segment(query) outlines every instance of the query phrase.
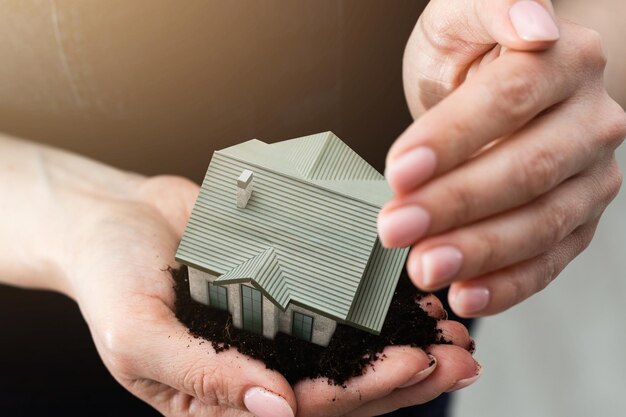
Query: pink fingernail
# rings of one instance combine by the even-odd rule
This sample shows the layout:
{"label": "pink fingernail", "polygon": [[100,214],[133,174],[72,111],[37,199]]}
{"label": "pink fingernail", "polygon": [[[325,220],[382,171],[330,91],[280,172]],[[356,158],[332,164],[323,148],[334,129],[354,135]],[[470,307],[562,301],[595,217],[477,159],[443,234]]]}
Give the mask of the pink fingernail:
{"label": "pink fingernail", "polygon": [[480,365],[477,364],[477,372],[475,376],[457,381],[451,388],[446,391],[447,392],[451,392],[459,390],[467,387],[471,385],[479,379],[481,374],[481,369]]}
{"label": "pink fingernail", "polygon": [[463,261],[463,255],[456,247],[450,246],[441,246],[424,252],[421,256],[421,262],[422,282],[424,287],[431,288],[439,287],[448,283],[461,269]]}
{"label": "pink fingernail", "polygon": [[398,193],[409,191],[421,184],[431,177],[435,170],[436,164],[436,154],[431,148],[425,147],[419,147],[405,153],[392,162],[390,164],[385,171],[385,176],[393,190]]}
{"label": "pink fingernail", "polygon": [[252,387],[245,392],[244,399],[244,403],[248,411],[258,417],[294,417],[294,413],[287,401],[283,398],[260,387]]}
{"label": "pink fingernail", "polygon": [[427,211],[420,207],[412,205],[392,209],[391,211],[380,215],[378,219],[378,231],[381,242],[384,247],[405,247],[410,245],[425,235],[430,223],[430,216]]}
{"label": "pink fingernail", "polygon": [[485,287],[473,287],[469,288],[461,288],[451,302],[456,308],[456,311],[462,312],[468,314],[478,313],[487,307],[490,299],[490,291]]}
{"label": "pink fingernail", "polygon": [[437,362],[436,358],[432,355],[428,354],[430,361],[428,367],[418,372],[405,383],[397,387],[400,388],[404,388],[415,385],[423,380],[431,374],[434,370],[436,368]]}
{"label": "pink fingernail", "polygon": [[509,14],[512,24],[520,38],[527,41],[553,41],[559,39],[560,35],[555,21],[551,14],[541,5],[534,1],[523,0],[516,3],[509,9]]}

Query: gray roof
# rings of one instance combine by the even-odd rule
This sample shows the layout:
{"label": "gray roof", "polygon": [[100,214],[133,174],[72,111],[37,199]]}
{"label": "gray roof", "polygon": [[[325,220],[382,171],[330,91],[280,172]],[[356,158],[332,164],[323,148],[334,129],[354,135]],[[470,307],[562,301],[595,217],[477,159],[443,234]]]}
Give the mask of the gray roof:
{"label": "gray roof", "polygon": [[[376,218],[380,207],[393,195],[383,177],[330,131],[268,145],[255,139],[215,152],[176,255],[178,262],[218,275],[217,284],[248,282],[258,288],[281,309],[285,310],[291,302],[335,319],[377,334],[382,327],[397,281],[402,270],[408,249],[384,249],[377,239]],[[254,172],[252,196],[245,208],[236,208],[236,180],[245,168]]]}

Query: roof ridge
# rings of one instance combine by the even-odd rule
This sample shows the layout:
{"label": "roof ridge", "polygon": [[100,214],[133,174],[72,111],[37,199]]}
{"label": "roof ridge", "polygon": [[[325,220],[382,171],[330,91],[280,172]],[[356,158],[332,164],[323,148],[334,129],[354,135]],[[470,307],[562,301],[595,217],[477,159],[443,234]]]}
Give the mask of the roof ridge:
{"label": "roof ridge", "polygon": [[[217,281],[224,282],[245,278],[254,278],[265,262],[259,262],[265,258],[265,261],[271,257],[271,254],[275,252],[273,246],[268,246],[256,254],[236,265],[230,270],[218,277]],[[250,276],[243,276],[248,275]]]}
{"label": "roof ridge", "polygon": [[[227,272],[219,276],[215,281],[216,284],[223,285],[246,282],[250,282],[278,306],[285,310],[291,299],[291,294],[288,286],[285,291],[287,283],[281,263],[278,257],[274,246],[268,246],[263,250],[237,265]],[[277,279],[279,282],[272,282]]]}
{"label": "roof ridge", "polygon": [[325,155],[331,141],[331,139],[333,136],[337,137],[330,131],[320,132],[324,134],[322,147],[314,158],[315,158],[311,166],[306,173],[302,172],[303,177],[307,180],[310,181],[315,179],[313,173],[315,173],[323,156]]}
{"label": "roof ridge", "polygon": [[383,187],[387,190],[384,196],[380,197],[380,201],[372,199],[371,193],[360,195],[355,195],[352,191],[337,188],[330,186],[334,183],[339,184],[350,181],[354,184],[363,183],[368,186],[373,182],[380,182],[386,184],[386,181],[382,175],[378,174],[381,178],[377,180],[356,179],[343,181],[335,180],[315,180],[309,179],[301,175],[295,175],[284,171],[278,168],[265,165],[261,162],[247,158],[226,153],[216,152],[216,154],[228,159],[244,163],[251,166],[269,171],[277,175],[283,176],[302,183],[324,190],[329,191],[337,195],[375,207],[380,208],[394,195],[388,186]]}
{"label": "roof ridge", "polygon": [[311,181],[321,180],[358,181],[368,181],[382,179],[384,178],[373,166],[347,144],[331,131],[328,131],[326,136],[324,145],[318,155],[314,165],[306,178]]}

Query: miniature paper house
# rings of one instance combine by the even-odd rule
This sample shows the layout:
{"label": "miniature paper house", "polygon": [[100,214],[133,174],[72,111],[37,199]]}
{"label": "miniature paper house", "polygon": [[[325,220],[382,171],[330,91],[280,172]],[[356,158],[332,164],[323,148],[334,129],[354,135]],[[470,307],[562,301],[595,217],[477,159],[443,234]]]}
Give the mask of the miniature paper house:
{"label": "miniature paper house", "polygon": [[376,222],[379,208],[393,196],[385,178],[331,132],[324,133],[268,144],[255,139],[215,152],[212,159],[176,255],[177,262],[188,265],[190,292],[193,299],[208,306],[229,311],[235,326],[272,338],[280,331],[323,346],[328,345],[338,321],[375,334],[380,332],[409,249],[384,249],[378,240]]}

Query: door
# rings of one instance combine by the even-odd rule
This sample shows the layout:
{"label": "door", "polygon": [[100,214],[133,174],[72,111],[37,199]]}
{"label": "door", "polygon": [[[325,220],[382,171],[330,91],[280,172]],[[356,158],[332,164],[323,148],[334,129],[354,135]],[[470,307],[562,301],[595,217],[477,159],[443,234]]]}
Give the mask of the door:
{"label": "door", "polygon": [[262,300],[262,296],[261,292],[253,288],[243,285],[241,286],[242,302],[243,328],[245,330],[260,334],[263,334],[263,321]]}

